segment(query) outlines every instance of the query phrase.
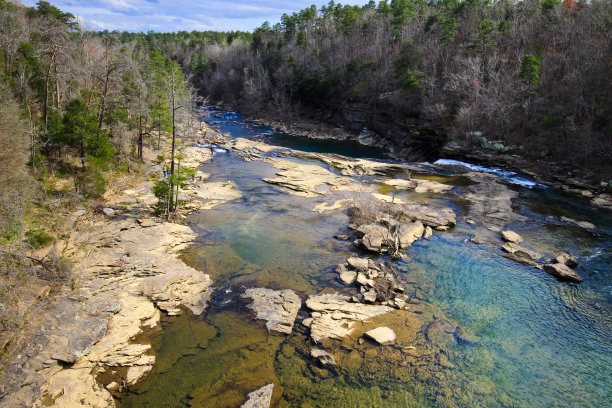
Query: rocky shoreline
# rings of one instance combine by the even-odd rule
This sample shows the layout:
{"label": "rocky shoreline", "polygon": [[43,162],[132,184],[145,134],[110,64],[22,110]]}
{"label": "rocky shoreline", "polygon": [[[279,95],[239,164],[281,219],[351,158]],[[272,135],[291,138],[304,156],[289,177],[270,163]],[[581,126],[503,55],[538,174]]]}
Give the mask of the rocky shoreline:
{"label": "rocky shoreline", "polygon": [[[612,210],[612,179],[598,177],[590,171],[565,164],[553,162],[548,160],[531,160],[523,158],[516,154],[510,154],[495,150],[496,144],[489,143],[492,147],[484,148],[477,145],[467,145],[454,142],[449,142],[443,145],[436,157],[438,158],[453,159],[490,167],[501,167],[522,174],[528,175],[538,183],[550,186],[564,192],[587,200],[593,205],[608,210]],[[364,128],[360,132],[348,131],[340,127],[330,125],[323,122],[312,123],[298,119],[292,120],[287,120],[264,118],[253,118],[252,121],[269,127],[276,131],[316,139],[351,140],[367,146],[375,146],[387,150],[390,158],[401,161],[407,160],[416,161],[405,148],[401,148],[391,141],[374,132]]]}
{"label": "rocky shoreline", "polygon": [[[117,395],[145,378],[155,364],[155,356],[146,338],[148,334],[160,330],[160,312],[178,316],[186,310],[195,315],[204,313],[213,289],[211,279],[205,274],[184,264],[177,256],[198,236],[189,227],[171,222],[161,222],[154,216],[152,207],[157,201],[151,190],[152,181],[144,181],[134,188],[106,197],[106,208],[99,214],[92,214],[83,209],[67,216],[75,224],[63,251],[75,264],[75,276],[72,289],[64,288],[58,293],[35,304],[30,312],[38,317],[27,332],[13,342],[11,351],[15,358],[3,373],[3,398],[0,402],[6,406],[115,407],[113,395]],[[193,182],[182,194],[188,201],[178,218],[198,209],[205,209],[242,196],[232,186],[206,182],[207,175],[199,174],[200,182]],[[189,147],[183,150],[183,164],[197,167],[213,157],[209,150]],[[204,124],[199,134],[203,136],[208,128]],[[149,169],[156,172],[156,165]]]}

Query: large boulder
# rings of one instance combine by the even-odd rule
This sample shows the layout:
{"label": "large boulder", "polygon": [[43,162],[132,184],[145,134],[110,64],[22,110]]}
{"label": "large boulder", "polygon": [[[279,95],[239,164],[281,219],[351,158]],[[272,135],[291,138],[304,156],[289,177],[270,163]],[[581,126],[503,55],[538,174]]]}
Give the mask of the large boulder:
{"label": "large boulder", "polygon": [[538,266],[537,262],[542,256],[542,255],[534,251],[528,249],[515,243],[510,242],[506,242],[502,247],[503,250],[507,252],[513,256],[505,256],[508,258],[516,261],[522,263],[528,264],[534,266]]}
{"label": "large boulder", "polygon": [[353,269],[357,271],[367,271],[369,267],[369,259],[367,258],[350,257],[347,260],[348,265]]}
{"label": "large boulder", "polygon": [[383,245],[384,247],[386,240],[390,239],[390,234],[388,230],[384,227],[379,225],[374,226],[376,227],[370,229],[363,237],[360,242],[363,247],[368,250],[372,252],[384,252]]}
{"label": "large boulder", "polygon": [[410,246],[414,242],[422,237],[425,230],[423,223],[419,220],[411,223],[402,223],[397,230],[398,232],[399,243],[401,248],[406,248]]}

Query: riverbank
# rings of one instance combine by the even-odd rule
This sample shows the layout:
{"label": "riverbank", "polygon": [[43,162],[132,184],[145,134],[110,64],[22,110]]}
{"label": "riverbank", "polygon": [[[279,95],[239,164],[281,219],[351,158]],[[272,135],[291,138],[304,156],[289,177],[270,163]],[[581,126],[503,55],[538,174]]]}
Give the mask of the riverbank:
{"label": "riverbank", "polygon": [[[7,348],[8,362],[3,373],[3,398],[0,402],[6,406],[114,406],[113,394],[118,394],[139,381],[149,373],[156,360],[145,335],[160,330],[160,314],[177,315],[187,312],[200,316],[206,308],[213,284],[207,275],[184,264],[177,256],[198,236],[188,226],[162,221],[154,214],[153,207],[157,201],[152,191],[153,181],[160,176],[159,165],[153,163],[154,152],[146,152],[144,167],[146,171],[133,187],[124,191],[109,190],[105,196],[103,208],[98,212],[90,212],[85,209],[77,210],[66,217],[69,233],[61,253],[75,265],[71,287],[61,287],[49,296],[40,296],[28,310],[29,321]],[[230,186],[208,185],[205,174],[199,172],[180,196],[187,201],[180,209],[177,220],[183,219],[187,213],[237,198]],[[197,167],[213,158],[211,150],[188,147],[183,149],[182,164]],[[197,136],[203,139],[208,128],[203,126]],[[198,200],[204,190],[206,201]]]}

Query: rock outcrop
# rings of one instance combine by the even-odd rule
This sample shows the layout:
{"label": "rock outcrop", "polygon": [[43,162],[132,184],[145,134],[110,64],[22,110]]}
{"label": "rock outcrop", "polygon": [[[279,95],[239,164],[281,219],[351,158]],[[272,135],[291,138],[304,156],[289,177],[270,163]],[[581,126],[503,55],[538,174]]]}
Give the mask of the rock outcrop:
{"label": "rock outcrop", "polygon": [[274,384],[272,383],[263,387],[248,394],[247,401],[240,408],[269,408],[271,403],[272,399]]}
{"label": "rock outcrop", "polygon": [[510,230],[505,230],[507,231],[502,231],[502,237],[504,241],[514,243],[519,243],[523,241],[523,239],[520,235],[515,232]]}
{"label": "rock outcrop", "polygon": [[267,320],[266,326],[268,330],[275,331],[286,334],[290,334],[292,330],[296,316],[301,306],[302,301],[296,293],[291,290],[276,291],[265,288],[249,288],[241,297],[253,299],[253,303],[249,306],[255,313],[257,319]]}
{"label": "rock outcrop", "polygon": [[545,271],[559,280],[576,282],[578,283],[583,281],[583,278],[575,271],[566,265],[562,263],[555,263],[553,264],[549,264],[543,265],[544,272]]}
{"label": "rock outcrop", "polygon": [[472,220],[478,220],[478,223],[492,230],[500,231],[504,225],[515,222],[526,221],[525,217],[514,212],[512,208],[512,202],[519,194],[512,190],[502,183],[499,177],[491,174],[475,172],[471,172],[464,175],[477,184],[468,187],[464,197],[472,203],[469,210],[468,217]]}
{"label": "rock outcrop", "polygon": [[445,184],[440,183],[435,181],[423,179],[385,179],[381,183],[395,187],[396,189],[407,190],[412,190],[416,193],[425,193],[429,192],[436,193],[442,193],[452,190],[453,186]]}
{"label": "rock outcrop", "polygon": [[311,312],[312,320],[305,322],[310,328],[312,340],[318,343],[328,338],[335,339],[340,339],[350,334],[356,321],[362,321],[372,317],[388,313],[395,310],[389,306],[377,305],[369,305],[351,302],[349,297],[336,294],[323,294],[309,297],[306,302],[306,306]]}

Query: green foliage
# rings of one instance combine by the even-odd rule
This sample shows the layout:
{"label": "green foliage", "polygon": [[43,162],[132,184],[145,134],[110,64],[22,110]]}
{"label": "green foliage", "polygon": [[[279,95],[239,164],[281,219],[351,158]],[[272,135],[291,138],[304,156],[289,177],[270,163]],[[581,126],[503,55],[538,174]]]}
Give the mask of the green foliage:
{"label": "green foliage", "polygon": [[158,200],[158,201],[154,207],[154,210],[157,215],[161,215],[166,212],[172,199],[172,194],[171,185],[168,180],[161,180],[156,182],[152,188],[152,192]]}
{"label": "green foliage", "polygon": [[108,164],[102,160],[88,155],[88,164],[77,172],[76,179],[76,183],[78,190],[85,199],[93,199],[101,197],[104,194],[106,186],[106,181],[103,175],[103,172],[108,170]]}
{"label": "green foliage", "polygon": [[520,71],[518,76],[524,84],[528,85],[530,89],[530,94],[535,94],[535,88],[537,88],[539,83],[540,69],[540,59],[536,55],[530,54],[526,54],[523,59]]}
{"label": "green foliage", "polygon": [[548,12],[560,6],[562,2],[562,0],[542,0],[541,5],[542,11],[544,12]]}
{"label": "green foliage", "polygon": [[420,80],[424,78],[425,76],[424,72],[415,70],[407,69],[404,74],[402,82],[402,88],[407,91],[410,91],[420,86]]}
{"label": "green foliage", "polygon": [[498,24],[488,18],[484,18],[477,26],[478,38],[482,45],[483,49],[486,47],[487,48],[495,49],[497,47],[497,43],[493,37],[498,33]]}
{"label": "green foliage", "polygon": [[44,247],[52,243],[54,239],[51,235],[47,234],[44,230],[40,229],[32,229],[27,231],[25,235],[25,242],[30,246],[35,249],[39,249]]}
{"label": "green foliage", "polygon": [[90,113],[85,102],[79,98],[75,98],[69,102],[66,112],[61,119],[57,116],[51,119],[49,137],[51,142],[56,144],[68,146],[78,150],[82,158],[88,156],[108,162],[113,158],[114,150],[108,139],[108,132],[99,128],[97,117]]}
{"label": "green foliage", "polygon": [[409,22],[410,20],[416,13],[414,5],[411,0],[391,0],[390,7],[391,11],[393,15],[392,24],[396,27],[401,27]]}
{"label": "green foliage", "polygon": [[45,18],[55,20],[65,25],[74,30],[78,29],[78,23],[74,15],[70,13],[64,12],[52,5],[46,1],[38,1],[37,6],[34,13]]}
{"label": "green foliage", "polygon": [[542,117],[541,124],[542,128],[548,130],[553,130],[557,128],[565,126],[567,119],[570,115],[566,108],[562,106],[557,106]]}
{"label": "green foliage", "polygon": [[426,32],[431,30],[437,26],[440,33],[440,38],[442,42],[446,43],[450,43],[455,40],[455,36],[457,32],[457,21],[455,17],[448,18],[443,14],[438,12],[429,16],[426,21],[424,27]]}

